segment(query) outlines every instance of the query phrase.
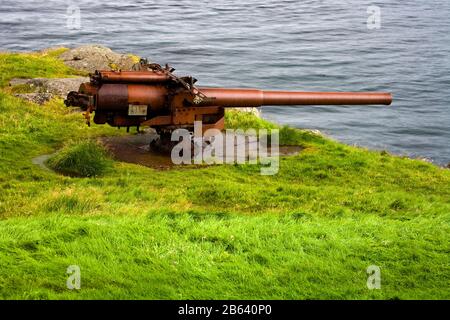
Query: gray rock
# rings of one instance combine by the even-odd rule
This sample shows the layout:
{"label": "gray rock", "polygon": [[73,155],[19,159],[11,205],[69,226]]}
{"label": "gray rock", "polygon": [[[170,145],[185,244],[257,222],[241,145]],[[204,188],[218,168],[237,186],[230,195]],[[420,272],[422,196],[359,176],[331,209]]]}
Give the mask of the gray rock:
{"label": "gray rock", "polygon": [[45,78],[23,79],[12,79],[10,82],[10,86],[16,86],[18,85],[25,86],[25,90],[29,93],[19,93],[13,95],[28,101],[34,102],[41,105],[47,102],[54,97],[65,98],[70,91],[78,91],[78,90],[82,82],[89,82],[89,77],[78,77],[76,78]]}
{"label": "gray rock", "polygon": [[10,80],[9,85],[10,86],[25,85],[32,79],[15,78],[14,78]]}
{"label": "gray rock", "polygon": [[106,47],[99,45],[84,45],[62,53],[59,57],[67,65],[75,69],[83,71],[92,72],[96,70],[108,70],[116,68],[123,70],[131,70],[137,61],[128,54],[119,54]]}
{"label": "gray rock", "polygon": [[33,102],[39,104],[39,105],[43,105],[44,104],[52,99],[52,94],[48,93],[24,93],[22,94],[14,94],[14,96],[18,97],[27,101]]}
{"label": "gray rock", "polygon": [[51,79],[41,78],[31,79],[31,85],[34,85],[38,90],[40,92],[50,93],[61,98],[65,98],[70,91],[78,91],[80,85],[84,82],[89,82],[89,78],[81,77],[76,78],[67,78]]}

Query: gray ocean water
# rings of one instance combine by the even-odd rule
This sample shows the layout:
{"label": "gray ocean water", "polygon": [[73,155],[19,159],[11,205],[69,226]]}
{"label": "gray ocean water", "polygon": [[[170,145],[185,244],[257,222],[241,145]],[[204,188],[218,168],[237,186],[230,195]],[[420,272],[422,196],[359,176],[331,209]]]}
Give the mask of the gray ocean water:
{"label": "gray ocean water", "polygon": [[[264,118],[296,127],[317,129],[334,138],[343,142],[415,157],[424,157],[442,165],[450,161],[450,0],[396,0],[379,0],[375,2],[359,0],[275,1],[242,0],[184,1],[131,1],[127,0],[91,1],[42,1],[0,0],[0,50],[33,50],[59,45],[72,47],[81,44],[96,43],[105,45],[120,52],[132,52],[160,63],[169,63],[175,66],[179,74],[191,74],[198,78],[200,85],[315,91],[392,91],[395,100],[391,107],[367,106],[339,106],[263,107]],[[376,4],[380,9],[380,29],[367,28],[368,6]],[[76,5],[80,10],[80,29],[72,30],[67,27],[69,5]]]}

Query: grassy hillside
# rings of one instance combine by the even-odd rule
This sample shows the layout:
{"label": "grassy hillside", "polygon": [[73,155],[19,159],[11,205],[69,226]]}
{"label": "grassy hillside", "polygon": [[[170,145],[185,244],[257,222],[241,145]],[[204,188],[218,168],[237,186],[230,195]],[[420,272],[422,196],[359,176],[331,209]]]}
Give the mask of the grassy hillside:
{"label": "grassy hillside", "polygon": [[[279,175],[261,177],[258,166],[228,165],[191,169],[187,168],[159,171],[136,165],[116,162],[102,176],[93,178],[71,178],[47,171],[32,163],[33,157],[54,152],[70,140],[85,140],[104,135],[125,134],[106,126],[86,127],[80,114],[70,112],[58,99],[41,107],[15,98],[2,88],[0,101],[0,298],[36,299],[133,298],[160,299],[305,299],[341,298],[350,299],[375,299],[450,298],[450,171],[423,162],[347,146],[298,130],[283,128],[281,141],[301,145],[305,148],[298,156],[285,157],[281,160]],[[72,76],[75,72],[63,66],[54,53],[44,54],[0,54],[0,68],[3,87],[11,77]],[[274,125],[247,114],[228,113],[227,127],[274,127]],[[66,287],[68,265],[79,265],[81,269],[81,290],[70,291]],[[368,290],[366,269],[370,264],[381,267],[381,290]]]}

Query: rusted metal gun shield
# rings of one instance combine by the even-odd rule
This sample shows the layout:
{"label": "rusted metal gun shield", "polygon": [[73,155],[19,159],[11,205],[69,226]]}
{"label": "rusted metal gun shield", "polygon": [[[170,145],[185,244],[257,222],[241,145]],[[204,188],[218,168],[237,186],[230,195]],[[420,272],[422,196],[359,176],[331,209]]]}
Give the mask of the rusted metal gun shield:
{"label": "rusted metal gun shield", "polygon": [[92,83],[87,82],[86,83],[82,83],[79,88],[79,92],[85,94],[91,95],[92,96],[96,95],[98,91],[98,87],[91,84]]}
{"label": "rusted metal gun shield", "polygon": [[156,112],[163,108],[166,104],[168,92],[167,88],[161,85],[156,85],[134,84],[129,84],[128,87],[128,103],[136,105],[147,105],[152,112]]}
{"label": "rusted metal gun shield", "polygon": [[107,123],[108,119],[108,116],[104,113],[96,112],[93,119],[94,123],[99,124],[103,124]]}
{"label": "rusted metal gun shield", "polygon": [[97,71],[95,75],[101,83],[159,83],[163,83],[169,81],[170,77],[166,73],[155,71]]}
{"label": "rusted metal gun shield", "polygon": [[140,124],[146,119],[143,117],[131,117],[119,115],[117,115],[107,121],[112,126],[128,127],[133,126],[140,126]]}
{"label": "rusted metal gun shield", "polygon": [[117,111],[122,112],[128,110],[128,85],[124,84],[103,84],[98,91],[96,110],[97,112],[106,111]]}
{"label": "rusted metal gun shield", "polygon": [[147,105],[152,112],[155,112],[161,109],[165,106],[168,90],[166,87],[159,85],[131,84],[121,84],[116,83],[112,84],[103,84],[98,91],[97,107],[96,111],[118,111],[127,112],[129,105]]}

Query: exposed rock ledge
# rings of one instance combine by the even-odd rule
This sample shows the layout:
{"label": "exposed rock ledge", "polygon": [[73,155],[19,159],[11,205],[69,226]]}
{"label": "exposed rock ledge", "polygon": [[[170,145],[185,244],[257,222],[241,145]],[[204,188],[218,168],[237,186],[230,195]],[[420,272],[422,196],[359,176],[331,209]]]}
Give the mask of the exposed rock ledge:
{"label": "exposed rock ledge", "polygon": [[93,72],[96,70],[107,70],[112,69],[131,70],[135,64],[139,62],[139,57],[129,54],[123,54],[117,53],[106,47],[99,45],[85,45],[67,51],[61,54],[59,57],[68,66],[80,71]]}
{"label": "exposed rock ledge", "polygon": [[[65,98],[69,92],[77,90],[81,84],[81,83],[90,81],[88,77],[78,77],[76,78],[45,78],[23,79],[12,79],[10,82],[10,86],[15,86],[19,85],[26,88],[26,91],[30,91],[30,93],[24,93],[16,94],[14,95],[32,101],[36,98],[38,103],[40,104],[44,103],[49,100],[53,97],[58,97]],[[42,101],[42,97],[48,97],[43,99],[45,101]]]}

